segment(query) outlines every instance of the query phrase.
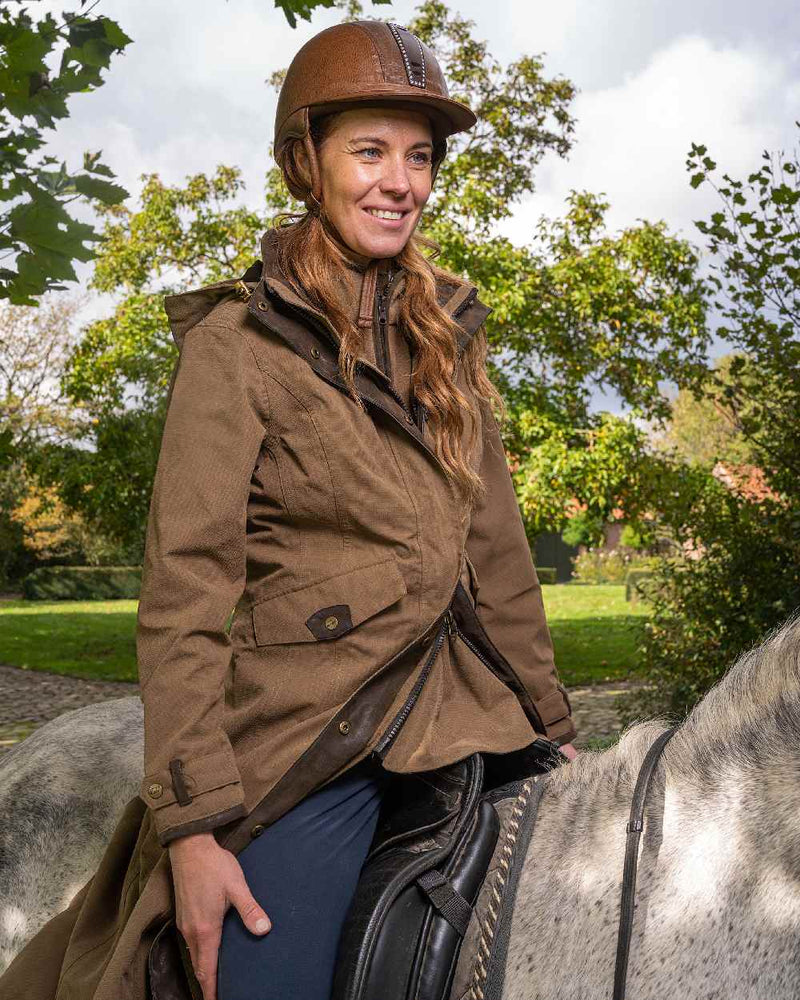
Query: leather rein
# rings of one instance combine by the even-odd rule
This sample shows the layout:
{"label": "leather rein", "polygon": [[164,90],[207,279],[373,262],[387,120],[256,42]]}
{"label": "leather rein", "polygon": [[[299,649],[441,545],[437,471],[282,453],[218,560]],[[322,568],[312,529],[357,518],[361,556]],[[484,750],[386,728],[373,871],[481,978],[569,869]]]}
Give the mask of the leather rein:
{"label": "leather rein", "polygon": [[614,981],[613,1000],[625,1000],[626,981],[634,914],[634,903],[640,838],[643,830],[645,803],[651,779],[663,749],[679,727],[675,726],[666,730],[655,740],[643,760],[635,785],[627,829],[627,837],[623,873],[619,928]]}

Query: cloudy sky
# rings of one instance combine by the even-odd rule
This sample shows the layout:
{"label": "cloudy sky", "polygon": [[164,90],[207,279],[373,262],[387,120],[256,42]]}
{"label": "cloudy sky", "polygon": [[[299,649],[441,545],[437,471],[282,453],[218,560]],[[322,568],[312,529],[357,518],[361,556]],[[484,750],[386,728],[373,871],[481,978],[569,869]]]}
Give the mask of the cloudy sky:
{"label": "cloudy sky", "polygon": [[[799,136],[794,121],[800,117],[800,17],[794,0],[564,0],[459,0],[450,4],[475,22],[475,32],[502,63],[525,54],[544,54],[546,73],[567,75],[580,89],[572,110],[577,118],[574,147],[567,161],[551,155],[539,166],[536,193],[518,206],[503,231],[516,242],[526,242],[540,214],[559,215],[570,188],[604,192],[612,204],[608,222],[615,229],[641,218],[665,218],[672,229],[697,240],[692,220],[706,216],[716,203],[713,192],[689,187],[685,161],[691,141],[706,143],[712,156],[731,173],[741,174],[758,165],[762,149],[793,148]],[[269,0],[102,0],[94,9],[115,19],[133,40],[125,55],[115,59],[100,91],[72,98],[72,117],[60,126],[52,148],[77,166],[83,149],[102,149],[104,159],[135,198],[143,172],[158,172],[165,182],[180,183],[190,172],[211,171],[220,163],[240,165],[247,184],[246,201],[258,207],[271,143],[276,96],[266,81],[312,34],[339,20],[339,12],[321,10],[293,31]],[[390,6],[365,4],[365,15],[408,21],[415,7],[411,0],[397,0]],[[59,12],[65,4],[41,0],[30,7]]]}

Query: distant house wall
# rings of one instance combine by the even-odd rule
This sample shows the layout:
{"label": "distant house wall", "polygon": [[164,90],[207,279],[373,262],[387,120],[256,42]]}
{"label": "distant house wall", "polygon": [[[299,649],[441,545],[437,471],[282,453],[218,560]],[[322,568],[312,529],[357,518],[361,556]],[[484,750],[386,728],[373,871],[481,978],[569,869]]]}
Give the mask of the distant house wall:
{"label": "distant house wall", "polygon": [[535,565],[543,567],[555,567],[557,572],[557,579],[559,583],[569,581],[572,577],[572,566],[571,559],[579,552],[577,547],[567,545],[558,533],[550,532],[537,536],[534,552],[534,559]]}

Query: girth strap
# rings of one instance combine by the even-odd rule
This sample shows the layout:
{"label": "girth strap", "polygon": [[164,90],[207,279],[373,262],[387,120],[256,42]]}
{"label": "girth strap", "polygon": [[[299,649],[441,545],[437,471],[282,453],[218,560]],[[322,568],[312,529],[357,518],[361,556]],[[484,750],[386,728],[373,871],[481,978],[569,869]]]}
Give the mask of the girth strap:
{"label": "girth strap", "polygon": [[435,908],[454,928],[463,939],[466,932],[472,912],[472,907],[466,899],[455,889],[450,881],[437,869],[432,869],[417,877],[416,882],[429,899]]}
{"label": "girth strap", "polygon": [[643,761],[635,785],[627,830],[626,852],[624,861],[618,942],[616,959],[613,1000],[624,1000],[625,995],[627,971],[634,914],[634,903],[639,843],[644,823],[644,808],[650,781],[663,748],[677,730],[678,726],[665,730],[652,744]]}

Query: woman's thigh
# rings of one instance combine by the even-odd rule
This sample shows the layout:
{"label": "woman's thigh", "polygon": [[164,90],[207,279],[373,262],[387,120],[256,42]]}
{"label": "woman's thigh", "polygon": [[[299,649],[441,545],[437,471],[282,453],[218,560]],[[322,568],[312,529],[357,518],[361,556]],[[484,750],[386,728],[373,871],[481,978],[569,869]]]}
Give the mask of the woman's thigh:
{"label": "woman's thigh", "polygon": [[341,928],[376,827],[381,800],[389,775],[365,761],[300,802],[237,855],[250,889],[271,920],[272,929],[263,937],[249,933],[233,906],[227,912],[223,923],[218,972],[218,1000],[329,1000]]}

